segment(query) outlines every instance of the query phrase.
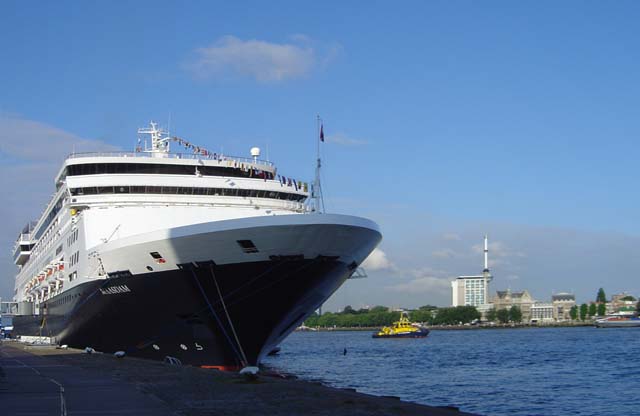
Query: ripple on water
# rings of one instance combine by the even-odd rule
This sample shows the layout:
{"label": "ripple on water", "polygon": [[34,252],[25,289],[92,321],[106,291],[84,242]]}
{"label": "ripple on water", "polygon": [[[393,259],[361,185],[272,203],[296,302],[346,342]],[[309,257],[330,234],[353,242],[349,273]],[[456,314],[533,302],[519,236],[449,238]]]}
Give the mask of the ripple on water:
{"label": "ripple on water", "polygon": [[[470,412],[495,415],[569,415],[640,414],[634,401],[622,400],[611,392],[610,386],[617,386],[623,379],[625,392],[640,392],[640,346],[638,329],[602,330],[583,328],[518,329],[465,331],[433,331],[427,339],[403,340],[375,340],[366,332],[301,332],[292,334],[283,344],[280,356],[266,358],[265,364],[308,380],[320,380],[329,385],[354,388],[364,393],[398,396],[405,400],[439,406],[453,405]],[[345,347],[348,355],[342,355]]]}

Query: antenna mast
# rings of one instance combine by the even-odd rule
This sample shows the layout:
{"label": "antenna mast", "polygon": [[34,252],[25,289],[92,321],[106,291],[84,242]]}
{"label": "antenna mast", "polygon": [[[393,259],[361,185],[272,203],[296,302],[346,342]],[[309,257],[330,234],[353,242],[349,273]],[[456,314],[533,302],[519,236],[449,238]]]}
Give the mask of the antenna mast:
{"label": "antenna mast", "polygon": [[162,155],[169,153],[170,145],[171,138],[165,134],[167,133],[161,129],[159,129],[157,123],[150,121],[150,127],[146,128],[142,128],[138,129],[138,135],[149,135],[151,138],[151,149],[145,149],[144,152],[151,153],[156,157],[162,157]]}
{"label": "antenna mast", "polygon": [[487,282],[491,281],[493,277],[490,272],[488,264],[488,237],[486,234],[484,237],[484,264],[483,275],[487,281]]}
{"label": "antenna mast", "polygon": [[488,262],[488,237],[486,234],[484,237],[484,271],[487,272],[489,271]]}

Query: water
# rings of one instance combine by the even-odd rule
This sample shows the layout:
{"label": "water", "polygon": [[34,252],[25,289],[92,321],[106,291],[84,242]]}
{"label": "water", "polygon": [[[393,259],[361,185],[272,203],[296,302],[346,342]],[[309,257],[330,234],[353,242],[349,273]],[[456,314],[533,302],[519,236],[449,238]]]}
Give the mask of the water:
{"label": "water", "polygon": [[295,332],[284,342],[279,356],[267,358],[264,363],[271,367],[310,380],[320,380],[335,387],[350,387],[369,394],[398,396],[404,400],[436,406],[453,405],[464,411],[487,415],[640,415],[640,328],[620,328],[604,329],[578,327],[574,328],[472,330],[433,331],[427,339],[371,339],[371,332]]}

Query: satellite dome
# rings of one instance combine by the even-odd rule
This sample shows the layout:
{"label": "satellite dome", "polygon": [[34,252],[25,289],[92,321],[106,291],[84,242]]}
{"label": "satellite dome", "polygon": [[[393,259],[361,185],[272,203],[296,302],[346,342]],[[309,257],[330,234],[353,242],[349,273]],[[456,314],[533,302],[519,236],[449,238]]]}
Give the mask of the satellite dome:
{"label": "satellite dome", "polygon": [[259,157],[260,155],[260,148],[256,147],[252,147],[250,150],[251,156],[254,157]]}

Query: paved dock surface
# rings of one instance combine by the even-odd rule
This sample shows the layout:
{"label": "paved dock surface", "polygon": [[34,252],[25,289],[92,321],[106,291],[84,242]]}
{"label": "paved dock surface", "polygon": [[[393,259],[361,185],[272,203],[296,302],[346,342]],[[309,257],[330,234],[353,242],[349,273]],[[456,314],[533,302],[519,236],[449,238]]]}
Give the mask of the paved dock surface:
{"label": "paved dock surface", "polygon": [[[130,384],[104,374],[77,366],[67,360],[61,360],[31,352],[29,349],[3,346],[0,349],[0,414],[16,416],[61,415],[95,416],[120,415],[156,415],[161,416],[174,414],[167,405],[156,398],[140,391]],[[42,353],[54,347],[40,347],[32,350]]]}
{"label": "paved dock surface", "polygon": [[454,409],[431,407],[401,401],[395,398],[377,397],[303,381],[263,376],[252,382],[236,374],[187,366],[177,367],[158,362],[127,357],[119,359],[107,354],[87,354],[79,350],[29,346],[12,342],[5,342],[0,345],[0,414],[15,416],[59,415],[63,416],[156,415],[200,416],[211,415],[325,415],[329,416],[376,415],[397,415],[458,416],[467,415]]}

